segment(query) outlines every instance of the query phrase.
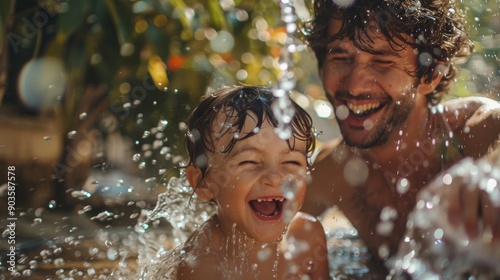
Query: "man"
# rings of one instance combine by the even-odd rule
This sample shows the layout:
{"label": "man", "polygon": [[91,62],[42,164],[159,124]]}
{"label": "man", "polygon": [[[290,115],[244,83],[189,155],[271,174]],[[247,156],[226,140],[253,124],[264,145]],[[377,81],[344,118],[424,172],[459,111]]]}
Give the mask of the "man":
{"label": "man", "polygon": [[[342,138],[326,144],[316,160],[303,211],[318,215],[328,207],[336,205],[357,229],[360,237],[374,256],[383,260],[395,253],[405,232],[408,215],[416,204],[416,194],[442,171],[466,157],[478,158],[486,155],[499,138],[500,128],[500,107],[498,102],[486,98],[470,97],[441,102],[457,74],[456,63],[467,58],[471,54],[473,47],[464,30],[463,20],[453,0],[433,0],[423,1],[401,0],[358,0],[349,6],[340,6],[331,0],[316,0],[314,14],[306,38],[316,55],[323,85],[328,99],[334,107]],[[454,187],[454,192],[446,195],[449,217],[457,228],[464,226],[470,238],[476,238],[487,229],[493,231],[495,241],[500,235],[500,208],[492,206],[487,194],[476,186],[472,189]]]}

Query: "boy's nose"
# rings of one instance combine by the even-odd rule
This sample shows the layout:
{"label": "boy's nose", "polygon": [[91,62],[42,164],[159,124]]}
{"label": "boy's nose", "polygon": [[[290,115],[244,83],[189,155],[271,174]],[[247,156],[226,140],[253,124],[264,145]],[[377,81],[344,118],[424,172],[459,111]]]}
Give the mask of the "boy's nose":
{"label": "boy's nose", "polygon": [[277,168],[268,168],[262,176],[262,180],[264,185],[270,186],[272,187],[276,187],[281,185],[282,181],[285,176],[283,172]]}

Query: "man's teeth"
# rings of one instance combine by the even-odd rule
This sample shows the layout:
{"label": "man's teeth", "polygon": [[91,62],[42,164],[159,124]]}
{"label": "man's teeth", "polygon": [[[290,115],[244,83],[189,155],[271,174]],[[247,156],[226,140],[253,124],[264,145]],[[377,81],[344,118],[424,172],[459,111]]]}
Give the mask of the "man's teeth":
{"label": "man's teeth", "polygon": [[275,199],[257,199],[258,202],[267,201],[276,201],[283,202],[284,200],[284,198],[279,198]]}
{"label": "man's teeth", "polygon": [[369,110],[376,108],[380,106],[380,102],[371,102],[373,103],[369,103],[358,105],[351,103],[347,103],[347,107],[352,111],[357,114],[361,114],[364,113]]}

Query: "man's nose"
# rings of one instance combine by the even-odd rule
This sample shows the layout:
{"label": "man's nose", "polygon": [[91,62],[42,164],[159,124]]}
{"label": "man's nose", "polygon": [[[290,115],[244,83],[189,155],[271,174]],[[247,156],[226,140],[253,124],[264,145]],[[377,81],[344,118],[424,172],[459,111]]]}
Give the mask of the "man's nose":
{"label": "man's nose", "polygon": [[377,83],[377,74],[375,70],[367,63],[356,62],[352,64],[349,70],[341,81],[342,86],[341,87],[342,89],[350,92],[353,96],[357,96],[362,94],[366,94],[374,91]]}

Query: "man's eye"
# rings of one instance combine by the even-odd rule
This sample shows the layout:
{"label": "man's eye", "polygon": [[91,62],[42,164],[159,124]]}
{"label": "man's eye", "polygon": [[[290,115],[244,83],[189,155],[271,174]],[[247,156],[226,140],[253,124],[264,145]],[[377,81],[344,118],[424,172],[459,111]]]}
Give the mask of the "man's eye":
{"label": "man's eye", "polygon": [[331,61],[335,63],[351,63],[352,61],[353,60],[349,57],[343,57],[335,56],[331,58]]}
{"label": "man's eye", "polygon": [[376,60],[375,63],[377,63],[377,64],[386,66],[394,64],[393,63],[393,62],[389,60]]}
{"label": "man's eye", "polygon": [[240,165],[255,164],[257,164],[257,162],[250,160],[244,160],[246,161],[242,161],[238,164]]}

